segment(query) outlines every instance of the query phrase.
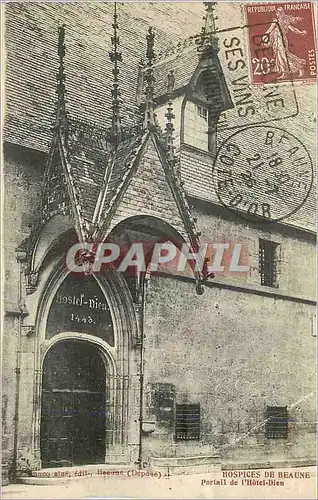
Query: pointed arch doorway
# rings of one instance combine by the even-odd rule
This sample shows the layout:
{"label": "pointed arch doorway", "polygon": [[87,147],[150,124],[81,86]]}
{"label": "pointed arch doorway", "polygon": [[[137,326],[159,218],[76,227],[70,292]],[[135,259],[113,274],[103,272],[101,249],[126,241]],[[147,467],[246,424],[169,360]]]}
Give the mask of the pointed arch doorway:
{"label": "pointed arch doorway", "polygon": [[50,348],[45,357],[43,367],[40,444],[41,448],[42,467],[54,467],[86,464],[103,463],[105,459],[106,419],[107,392],[105,364],[98,348],[89,342],[77,340],[63,340],[56,343]]}

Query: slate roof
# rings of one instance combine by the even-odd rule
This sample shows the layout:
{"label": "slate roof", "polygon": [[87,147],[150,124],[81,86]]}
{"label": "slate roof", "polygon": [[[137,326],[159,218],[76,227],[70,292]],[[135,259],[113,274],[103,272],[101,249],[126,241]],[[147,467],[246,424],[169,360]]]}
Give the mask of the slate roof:
{"label": "slate roof", "polygon": [[[157,99],[167,94],[167,89],[168,80],[167,76],[172,69],[173,71],[174,82],[173,91],[175,92],[180,91],[189,85],[200,63],[200,55],[198,51],[198,37],[192,36],[168,50],[156,59],[154,66],[155,83],[154,94]],[[208,72],[215,78],[215,82],[220,82],[223,88],[223,94],[229,96],[221,66],[218,58],[210,58],[206,64]],[[223,109],[223,103],[220,99],[220,95],[217,91],[212,101],[210,96],[210,103],[216,111],[219,103],[221,112]],[[229,97],[228,101],[232,100]]]}
{"label": "slate roof", "polygon": [[[111,98],[110,87],[112,79],[112,66],[108,56],[111,45],[113,7],[112,3],[28,3],[9,2],[5,6],[6,46],[7,55],[6,68],[6,107],[5,138],[10,142],[42,151],[48,151],[52,135],[51,129],[55,100],[55,75],[58,62],[56,51],[57,43],[57,29],[59,24],[66,23],[66,55],[65,59],[68,108],[69,115],[106,128],[111,125]],[[124,62],[119,64],[120,73],[119,78],[122,95],[122,121],[124,126],[128,126],[135,122],[136,110],[136,97],[138,66],[141,58],[145,57],[145,46],[146,34],[150,24],[156,29],[155,50],[157,54],[187,37],[200,31],[205,10],[202,4],[178,4],[178,14],[183,22],[178,26],[169,19],[176,14],[176,7],[172,4],[153,3],[149,5],[140,3],[122,3],[118,8],[120,47]]]}
{"label": "slate roof", "polygon": [[[170,162],[162,136],[155,130],[145,130],[127,148],[125,153],[129,152],[124,161],[125,165],[125,170],[112,199],[105,203],[105,210],[101,218],[102,226],[95,236],[97,241],[103,241],[109,232],[114,216],[116,221],[123,208],[127,210],[123,218],[134,216],[137,207],[137,215],[145,213],[166,220],[191,246],[196,252],[199,247],[200,241],[195,222],[191,214],[189,203],[179,175],[176,172],[174,164]],[[205,264],[202,272],[194,271],[198,284],[207,277],[207,269]],[[197,293],[202,293],[202,289],[197,289]],[[138,168],[140,173],[136,175]]]}
{"label": "slate roof", "polygon": [[87,151],[84,158],[80,156],[72,156],[71,163],[73,173],[73,177],[83,214],[84,218],[90,226],[93,221],[95,209],[99,194],[102,188],[105,169],[108,164],[108,157],[101,151]]}
{"label": "slate roof", "polygon": [[[217,195],[215,181],[213,178],[213,158],[206,153],[198,151],[194,151],[185,147],[181,152],[182,170],[182,177],[185,182],[186,189],[189,196],[220,205],[220,201]],[[315,217],[316,209],[316,191],[314,188],[316,180],[315,178],[313,186],[305,203],[291,216],[285,218],[282,222],[288,226],[304,228],[314,232],[316,231]],[[286,213],[285,201],[282,197],[281,202],[281,212]],[[196,181],[193,183],[193,172],[195,172]],[[297,205],[301,200],[297,197],[296,201]]]}
{"label": "slate roof", "polygon": [[[110,127],[111,107],[111,64],[107,56],[111,44],[113,5],[106,3],[87,4],[19,3],[6,3],[6,39],[7,61],[6,86],[6,115],[4,137],[7,141],[40,151],[48,151],[52,136],[52,124],[56,98],[55,91],[57,29],[59,23],[66,23],[66,41],[67,51],[65,61],[67,77],[67,108],[70,116],[81,119],[105,131]],[[174,4],[151,4],[151,9],[147,4],[124,3],[118,8],[121,49],[124,61],[120,66],[120,82],[122,94],[122,120],[124,126],[131,127],[136,123],[136,100],[138,65],[145,51],[145,35],[150,24],[156,27],[156,50],[159,55],[155,64],[156,96],[166,91],[167,74],[173,68],[175,76],[175,88],[182,88],[196,69],[198,62],[194,33],[200,33],[204,11],[204,5],[178,3],[179,23],[171,22],[170,17],[177,14]],[[125,173],[125,162],[121,158],[128,158],[135,145],[129,141],[120,148],[115,165],[111,169],[111,159],[103,147],[85,148],[84,154],[90,165],[90,179],[87,178],[84,160],[74,156],[71,161],[77,193],[84,218],[89,223],[93,221],[96,203],[101,193],[106,193],[106,202],[113,196]],[[207,193],[211,168],[211,160],[203,155],[188,152],[182,156],[182,173],[187,191],[193,196],[217,202],[211,190]],[[313,220],[315,197],[313,190],[306,204],[288,223],[313,230],[315,226]],[[110,182],[105,192],[105,179]]]}
{"label": "slate roof", "polygon": [[189,82],[199,63],[197,48],[193,38],[192,38],[185,41],[185,43],[178,46],[174,50],[167,53],[156,61],[154,66],[155,86],[155,97],[161,96],[167,93],[167,76],[170,70],[173,69],[175,81],[174,84],[174,90],[180,89],[186,86]]}
{"label": "slate roof", "polygon": [[[130,168],[131,159],[135,159],[136,154],[142,142],[142,136],[136,131],[134,135],[130,132],[129,137],[123,129],[123,139],[116,149],[111,141],[111,134],[109,130],[97,128],[96,125],[86,126],[81,122],[72,119],[69,123],[67,138],[65,145],[65,154],[70,168],[68,176],[74,193],[76,206],[74,213],[79,212],[75,218],[81,219],[86,240],[95,235],[107,213],[119,194],[121,188]],[[109,137],[109,141],[100,141],[99,137]]]}
{"label": "slate roof", "polygon": [[125,182],[130,172],[139,151],[145,139],[146,135],[137,135],[137,136],[126,142],[121,143],[117,149],[111,156],[108,165],[109,175],[101,193],[101,204],[98,223],[98,229],[105,224],[102,223],[106,218],[108,222],[108,216],[113,205],[116,205],[117,201],[119,198]]}

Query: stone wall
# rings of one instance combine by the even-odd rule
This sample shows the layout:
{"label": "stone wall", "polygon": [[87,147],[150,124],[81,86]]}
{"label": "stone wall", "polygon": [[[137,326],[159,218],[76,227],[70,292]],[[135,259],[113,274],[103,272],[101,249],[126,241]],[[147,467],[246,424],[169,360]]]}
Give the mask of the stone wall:
{"label": "stone wall", "polygon": [[[278,285],[277,293],[283,293],[292,297],[298,296],[308,300],[315,300],[315,257],[316,253],[315,238],[313,234],[305,233],[297,229],[288,227],[288,218],[282,224],[264,223],[248,223],[245,219],[225,208],[221,209],[194,201],[195,207],[195,215],[198,220],[197,225],[202,234],[202,240],[211,241],[240,242],[247,251],[249,256],[250,273],[236,273],[230,278],[230,282],[235,282],[248,285],[260,285],[259,264],[259,239],[268,240],[279,244],[277,269],[278,275]],[[260,291],[267,289],[269,287],[260,287]]]}
{"label": "stone wall", "polygon": [[[212,241],[241,239],[246,242],[250,257],[251,273],[229,277],[218,276],[206,288],[203,296],[196,296],[194,282],[172,278],[152,278],[147,296],[145,327],[145,393],[153,383],[167,383],[175,385],[177,402],[201,403],[201,442],[174,443],[174,423],[168,428],[156,428],[155,432],[143,438],[144,461],[156,456],[207,454],[220,455],[226,464],[232,461],[249,462],[252,455],[254,461],[311,460],[314,455],[314,409],[315,339],[312,335],[312,317],[314,313],[314,261],[315,249],[313,237],[303,232],[277,226],[271,230],[266,226],[254,226],[232,216],[227,210],[194,202],[198,228],[202,233],[202,239]],[[19,304],[19,267],[14,250],[29,233],[39,199],[44,161],[44,157],[35,152],[6,146],[5,182],[10,188],[5,191],[5,261],[6,295],[5,340],[3,344],[3,387],[4,457],[12,464],[16,387],[16,370],[17,350],[22,352],[21,388],[25,387],[26,393],[32,393],[34,339],[24,337],[18,349],[18,338],[25,291],[22,286],[22,299]],[[272,240],[281,244],[280,276],[278,289],[261,288],[258,270],[258,237]],[[264,440],[264,410],[267,404],[288,405],[290,421],[288,441]],[[21,445],[30,446],[32,408],[24,412],[20,402],[20,425],[28,435],[18,437]],[[132,449],[136,449],[136,441],[129,439]],[[146,404],[145,419],[151,416]],[[129,423],[135,429],[137,423]],[[137,449],[132,453],[136,458]]]}
{"label": "stone wall", "polygon": [[[262,461],[310,459],[314,456],[314,439],[315,339],[312,335],[313,300],[315,295],[314,264],[315,249],[313,239],[303,232],[277,226],[252,226],[232,216],[226,210],[196,203],[199,231],[209,241],[244,239],[249,250],[251,270],[248,275],[216,278],[202,296],[196,296],[194,282],[170,277],[152,279],[147,296],[145,327],[145,392],[154,383],[169,383],[175,386],[177,402],[201,403],[201,443],[173,443],[174,425],[157,427],[154,433],[143,438],[145,460],[154,456],[211,453],[220,455],[224,461]],[[55,98],[56,47],[58,21],[66,21],[68,107],[74,115],[106,126],[110,124],[111,97],[108,78],[111,74],[111,65],[106,56],[110,41],[113,10],[110,4],[97,4],[94,10],[91,6],[11,3],[6,6],[7,70],[7,96],[6,139],[4,177],[5,191],[4,228],[5,319],[3,347],[3,457],[11,465],[13,456],[18,354],[22,352],[21,389],[25,391],[20,410],[20,422],[26,435],[20,436],[20,444],[29,447],[31,440],[31,408],[24,412],[34,381],[34,338],[26,338],[18,345],[24,307],[24,285],[19,293],[20,271],[15,250],[28,235],[36,214],[44,171],[45,155],[36,151],[48,151]],[[174,5],[152,4],[151,11],[145,4],[125,4],[120,7],[121,43],[127,77],[121,82],[124,102],[123,121],[125,126],[135,121],[135,100],[138,64],[145,51],[145,36],[150,23],[157,27],[157,52],[200,31],[204,8],[191,3],[178,6],[178,23],[172,21],[177,12]],[[279,289],[271,290],[260,286],[258,267],[258,241],[259,237],[280,243]],[[288,405],[290,420],[288,441],[264,440],[264,409],[267,404]],[[211,168],[209,157],[204,166],[201,157],[189,153],[183,165],[185,181],[201,164],[200,188],[204,198],[207,187],[206,168]],[[135,458],[137,446],[137,413],[134,409],[130,444]],[[138,380],[135,372],[131,401],[138,405]],[[145,157],[146,176],[151,177],[152,158]],[[132,354],[134,368],[138,365],[138,351]],[[146,399],[145,418],[152,417]],[[136,205],[136,213],[142,215],[142,205]],[[138,184],[131,196],[138,196]],[[159,118],[163,119],[163,109],[159,109]],[[189,180],[187,187],[194,194]],[[132,213],[124,211],[123,218]]]}
{"label": "stone wall", "polygon": [[[201,403],[201,443],[192,442],[175,444],[173,439],[174,425],[167,430],[157,425],[156,431],[145,439],[145,452],[150,456],[214,453],[219,454],[225,464],[232,461],[243,463],[267,462],[314,458],[315,388],[315,339],[312,335],[312,316],[315,306],[271,296],[252,295],[239,291],[225,289],[221,286],[207,287],[203,296],[196,296],[194,284],[165,277],[151,279],[147,296],[145,331],[145,383],[149,385],[156,383],[166,383],[175,385],[177,403]],[[288,405],[289,433],[287,440],[267,440],[264,436],[265,405]]]}
{"label": "stone wall", "polygon": [[[22,276],[22,284],[24,276],[23,270],[17,261],[16,249],[29,234],[31,225],[35,217],[34,207],[38,204],[45,158],[37,153],[23,149],[17,146],[5,145],[4,152],[4,182],[5,186],[4,199],[4,268],[5,287],[4,302],[5,313],[4,324],[4,335],[2,347],[2,362],[3,422],[3,459],[8,460],[9,468],[12,464],[14,442],[16,393],[18,372],[20,363],[19,358],[24,346],[19,344],[19,340],[24,310],[25,287],[22,286],[20,291],[20,271]],[[22,369],[21,377],[26,376]]]}

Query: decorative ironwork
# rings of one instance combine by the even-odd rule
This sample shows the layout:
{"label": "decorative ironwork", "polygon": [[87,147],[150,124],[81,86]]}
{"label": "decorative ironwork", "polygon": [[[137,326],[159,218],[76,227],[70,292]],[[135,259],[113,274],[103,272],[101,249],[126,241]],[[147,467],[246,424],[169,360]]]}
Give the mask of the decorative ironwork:
{"label": "decorative ironwork", "polygon": [[175,116],[173,112],[172,99],[172,92],[174,85],[174,75],[172,69],[167,76],[168,84],[168,104],[167,111],[165,115],[167,119],[165,130],[165,144],[168,160],[174,165],[175,158],[174,155],[174,150],[175,150],[173,133],[174,131],[173,120]]}
{"label": "decorative ironwork", "polygon": [[176,416],[175,441],[197,440],[197,442],[200,438],[200,404],[176,404]]}
{"label": "decorative ironwork", "polygon": [[112,47],[112,51],[109,52],[109,57],[114,66],[112,71],[113,75],[113,87],[111,92],[112,96],[112,125],[113,139],[116,147],[121,139],[121,127],[120,104],[120,97],[121,93],[119,87],[119,82],[118,77],[119,73],[118,62],[122,62],[122,54],[118,50],[119,43],[118,30],[119,26],[118,25],[117,6],[115,1],[114,6],[114,21],[112,25],[113,29],[113,36],[111,37]]}
{"label": "decorative ironwork", "polygon": [[146,55],[147,59],[146,70],[145,78],[146,82],[145,94],[146,98],[145,110],[144,123],[144,128],[153,129],[155,125],[154,114],[154,87],[155,81],[153,68],[154,60],[154,41],[155,35],[152,27],[149,27],[148,33],[146,37],[147,43],[147,48]]}
{"label": "decorative ironwork", "polygon": [[259,271],[261,279],[261,285],[266,286],[273,287],[277,286],[277,252],[278,244],[270,241],[259,239]]}
{"label": "decorative ironwork", "polygon": [[65,24],[64,24],[58,28],[58,48],[59,64],[58,71],[56,75],[57,85],[56,90],[57,96],[56,125],[59,129],[66,137],[67,131],[67,123],[66,100],[66,88],[65,83],[66,79],[64,61],[66,51],[65,40]]}

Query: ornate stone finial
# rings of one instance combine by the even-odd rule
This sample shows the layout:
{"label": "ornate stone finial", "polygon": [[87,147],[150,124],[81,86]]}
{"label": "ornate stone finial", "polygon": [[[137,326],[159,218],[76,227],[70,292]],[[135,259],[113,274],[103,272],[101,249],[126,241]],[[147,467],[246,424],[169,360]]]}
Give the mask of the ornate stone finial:
{"label": "ornate stone finial", "polygon": [[38,272],[33,270],[34,271],[30,271],[26,276],[27,280],[26,291],[27,295],[34,293],[34,291],[36,291],[38,283],[39,275],[39,273]]}
{"label": "ornate stone finial", "polygon": [[76,265],[78,266],[82,265],[82,271],[84,275],[92,275],[93,273],[94,261],[96,256],[94,252],[92,251],[88,251],[84,249],[83,249],[78,252],[76,260]]}
{"label": "ornate stone finial", "polygon": [[146,56],[147,58],[145,78],[146,82],[145,94],[146,98],[145,114],[144,119],[144,128],[153,129],[155,125],[154,114],[154,87],[155,81],[153,68],[154,58],[154,41],[155,35],[152,27],[150,27],[147,34],[146,38],[147,42],[147,47]]}
{"label": "ornate stone finial", "polygon": [[168,92],[172,92],[173,88],[174,90],[175,79],[174,74],[174,70],[172,70],[168,73],[167,78],[167,88]]}
{"label": "ornate stone finial", "polygon": [[175,149],[174,144],[174,139],[173,135],[174,129],[173,122],[172,122],[175,117],[173,112],[172,99],[172,92],[174,85],[174,75],[172,69],[167,76],[168,96],[168,104],[167,111],[165,115],[167,119],[165,130],[165,142],[166,150],[169,161],[173,164],[175,159],[174,152]]}
{"label": "ornate stone finial", "polygon": [[206,9],[206,14],[203,18],[205,22],[204,26],[201,31],[198,50],[204,55],[212,52],[217,53],[219,50],[218,43],[218,39],[216,36],[217,29],[216,26],[216,21],[218,18],[215,14],[215,7],[217,4],[217,2],[204,2]]}
{"label": "ornate stone finial", "polygon": [[144,75],[145,63],[143,59],[141,59],[138,66],[137,88],[136,91],[136,103],[138,107],[141,105],[142,101],[143,87],[144,79]]}
{"label": "ornate stone finial", "polygon": [[112,47],[112,51],[109,52],[109,57],[114,66],[112,71],[113,75],[113,84],[111,93],[112,95],[112,129],[115,146],[119,143],[121,136],[121,127],[120,104],[120,97],[121,93],[119,88],[119,84],[118,77],[119,73],[118,62],[122,62],[122,54],[118,51],[119,41],[118,33],[117,10],[117,6],[115,1],[114,6],[114,14],[113,18],[114,20],[112,25],[113,29],[113,36],[111,37]]}
{"label": "ornate stone finial", "polygon": [[65,72],[64,59],[66,51],[65,44],[65,24],[64,24],[58,28],[58,46],[59,66],[57,74],[56,73],[57,86],[56,90],[57,94],[57,102],[56,125],[61,131],[65,133],[66,131],[66,88],[65,84],[66,78]]}

